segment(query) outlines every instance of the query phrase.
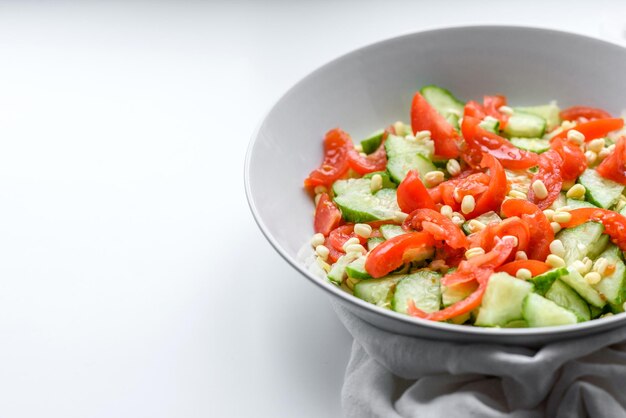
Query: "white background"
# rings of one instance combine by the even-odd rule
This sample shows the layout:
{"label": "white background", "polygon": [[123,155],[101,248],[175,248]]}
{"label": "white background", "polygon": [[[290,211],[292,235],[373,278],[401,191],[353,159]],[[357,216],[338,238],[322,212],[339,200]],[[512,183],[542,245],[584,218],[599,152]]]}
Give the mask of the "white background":
{"label": "white background", "polygon": [[387,2],[319,3],[263,2],[254,3],[164,2],[69,3],[0,1],[0,417],[332,417],[340,415],[340,390],[352,340],[336,319],[324,294],[294,272],[271,248],[254,225],[243,192],[243,160],[248,140],[256,124],[282,92],[314,68],[350,50],[387,37],[429,27],[480,22],[528,24],[559,28],[618,39],[621,34],[626,7],[617,2]]}

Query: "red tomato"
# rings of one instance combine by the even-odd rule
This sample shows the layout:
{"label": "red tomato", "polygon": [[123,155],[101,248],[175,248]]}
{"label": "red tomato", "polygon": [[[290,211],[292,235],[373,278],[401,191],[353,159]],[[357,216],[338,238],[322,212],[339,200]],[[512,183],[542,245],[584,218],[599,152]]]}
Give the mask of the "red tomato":
{"label": "red tomato", "polygon": [[340,226],[330,232],[326,241],[325,244],[330,250],[334,250],[342,256],[345,252],[343,246],[347,240],[354,237],[358,238],[361,244],[365,244],[367,240],[357,235],[354,231],[354,224],[345,224],[347,225]]}
{"label": "red tomato", "polygon": [[467,248],[468,244],[467,238],[460,228],[453,223],[450,219],[439,212],[431,209],[418,209],[410,213],[409,217],[404,221],[403,226],[406,230],[414,229],[415,230],[423,230],[429,232],[435,240],[441,241],[445,241],[452,249]]}
{"label": "red tomato", "polygon": [[511,217],[503,220],[501,223],[497,224],[495,234],[498,237],[502,238],[507,235],[516,237],[518,240],[517,250],[525,251],[528,247],[531,235],[528,224],[518,217]]}
{"label": "red tomato", "polygon": [[626,218],[618,213],[608,210],[597,208],[581,208],[572,210],[569,212],[572,216],[571,220],[564,224],[560,224],[564,227],[574,227],[579,225],[588,221],[594,221],[601,222],[605,228],[604,233],[608,234],[613,242],[620,247],[621,251],[626,251]]}
{"label": "red tomato", "polygon": [[531,185],[536,181],[542,181],[548,191],[548,196],[543,199],[538,198],[535,193],[533,187],[530,188],[528,194],[528,200],[537,205],[540,209],[544,210],[551,206],[559,195],[562,187],[563,180],[561,176],[561,168],[563,161],[558,151],[550,150],[539,155],[539,160],[538,162],[539,168],[536,174],[531,178]]}
{"label": "red tomato", "polygon": [[481,120],[485,118],[486,114],[485,110],[482,105],[475,101],[469,101],[465,104],[464,111],[464,117],[470,116]]}
{"label": "red tomato", "polygon": [[477,165],[478,151],[489,154],[498,159],[504,168],[513,169],[526,169],[536,165],[538,156],[534,153],[516,148],[506,139],[484,129],[479,126],[480,120],[468,116],[463,118],[462,127],[463,136],[467,144],[468,149],[464,152],[464,156],[470,158],[470,165]]}
{"label": "red tomato", "polygon": [[508,192],[508,182],[503,167],[498,160],[489,154],[484,154],[481,163],[481,167],[489,169],[489,176],[490,180],[488,189],[476,200],[475,209],[470,213],[466,215],[466,219],[470,219],[492,210],[497,210],[500,206]]}
{"label": "red tomato", "polygon": [[622,184],[626,185],[626,137],[620,137],[616,143],[614,152],[604,159],[596,169],[596,170],[601,176]]}
{"label": "red tomato", "polygon": [[500,112],[499,108],[507,104],[506,97],[501,95],[494,96],[484,96],[483,101],[484,108],[487,115],[492,116],[500,122],[500,129],[504,129],[508,122],[509,116]]}
{"label": "red tomato", "polygon": [[[477,196],[489,189],[490,178],[487,174],[478,172],[464,177],[459,176],[440,184],[438,188],[441,192],[441,198],[444,203],[450,206],[455,210],[460,210],[460,201],[467,195]],[[458,195],[459,201],[454,198],[455,190]]]}
{"label": "red tomato", "polygon": [[383,141],[377,150],[371,154],[363,157],[358,151],[352,147],[348,152],[348,161],[350,168],[362,175],[378,171],[382,171],[386,169],[387,161],[387,157]]}
{"label": "red tomato", "polygon": [[554,234],[549,221],[541,209],[529,201],[521,199],[510,199],[503,202],[501,209],[501,213],[506,217],[519,217],[528,224],[530,235],[530,239],[528,247],[526,251],[529,259],[544,261],[550,253],[550,244],[554,239]]}
{"label": "red tomato", "polygon": [[434,246],[434,241],[431,235],[425,232],[414,232],[396,236],[380,244],[371,251],[367,257],[365,265],[365,269],[372,277],[377,278],[384,276],[406,263],[415,259],[417,254],[421,254],[426,248]]}
{"label": "red tomato", "polygon": [[354,147],[350,135],[338,128],[330,131],[326,134],[324,141],[324,160],[320,167],[311,172],[308,177],[304,182],[305,187],[310,188],[320,185],[330,187],[334,181],[346,174],[349,168],[348,159],[348,151]]}
{"label": "red tomato", "polygon": [[419,173],[415,170],[410,170],[407,175],[397,188],[397,201],[401,210],[406,213],[410,213],[419,208],[428,208],[433,209],[435,208],[435,204],[431,196],[419,177]]}
{"label": "red tomato", "polygon": [[325,236],[328,236],[331,231],[339,226],[342,218],[341,213],[337,207],[330,198],[327,193],[323,193],[320,198],[316,207],[314,222],[314,229],[316,233],[321,233]]}
{"label": "red tomato", "polygon": [[426,313],[417,308],[412,300],[409,300],[409,306],[408,313],[413,316],[436,321],[443,321],[469,312],[480,306],[489,278],[495,268],[499,267],[509,256],[514,246],[513,240],[499,240],[493,250],[481,256],[477,256],[461,263],[456,271],[447,275],[442,278],[442,283],[446,286],[454,286],[473,281],[478,282],[478,287],[475,292],[466,298],[442,310],[431,313]]}
{"label": "red tomato", "polygon": [[[587,142],[597,138],[604,137],[610,132],[623,128],[624,124],[624,120],[620,118],[611,118],[607,119],[598,119],[583,123],[581,123],[572,128],[582,133],[585,137],[585,141]],[[566,138],[569,129],[558,134],[553,138]]]}
{"label": "red tomato", "polygon": [[455,158],[459,155],[458,144],[457,145],[458,134],[452,125],[428,103],[424,97],[420,93],[416,93],[413,100],[411,110],[411,124],[414,133],[424,130],[429,130],[434,143],[435,151],[435,156],[446,158]]}
{"label": "red tomato", "polygon": [[561,168],[561,176],[564,181],[572,181],[577,179],[584,171],[587,167],[587,161],[585,155],[579,147],[572,143],[561,138],[553,138],[550,144],[552,150],[556,151],[561,157],[562,161]]}
{"label": "red tomato", "polygon": [[508,235],[515,236],[518,240],[517,250],[527,250],[531,239],[531,232],[527,223],[518,217],[510,217],[499,223],[493,223],[489,225],[481,231],[471,234],[468,238],[470,248],[481,247],[487,251],[492,249],[496,241],[496,237],[501,238]]}
{"label": "red tomato", "polygon": [[518,270],[523,268],[529,270],[531,273],[532,277],[542,274],[546,272],[552,268],[544,262],[536,260],[516,260],[503,265],[496,269],[496,271],[501,272],[506,272],[512,276],[516,276]]}
{"label": "red tomato", "polygon": [[586,120],[601,119],[607,119],[612,117],[609,113],[602,109],[582,106],[574,106],[564,110],[560,112],[560,118],[564,120],[581,122],[586,119]]}

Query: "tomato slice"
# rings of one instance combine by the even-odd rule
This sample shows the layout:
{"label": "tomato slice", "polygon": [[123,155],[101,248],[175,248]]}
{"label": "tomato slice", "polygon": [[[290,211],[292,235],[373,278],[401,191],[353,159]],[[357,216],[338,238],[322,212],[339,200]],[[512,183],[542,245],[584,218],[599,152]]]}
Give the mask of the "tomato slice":
{"label": "tomato slice", "polygon": [[503,202],[500,211],[507,218],[516,216],[519,217],[528,224],[531,237],[526,251],[529,259],[544,261],[550,253],[550,244],[554,239],[554,233],[547,218],[541,209],[533,203],[523,199],[510,199]]}
{"label": "tomato slice", "polygon": [[546,198],[542,199],[537,197],[532,186],[529,190],[527,199],[536,205],[541,209],[544,210],[551,206],[559,195],[562,188],[563,180],[561,176],[561,168],[563,161],[559,153],[553,150],[548,151],[540,154],[538,163],[539,167],[538,172],[531,178],[531,185],[536,181],[542,181],[546,187],[548,194]]}
{"label": "tomato slice", "polygon": [[610,113],[602,109],[590,107],[582,106],[575,106],[562,110],[559,115],[561,119],[571,121],[575,121],[582,122],[586,120],[601,119],[607,119],[612,117]]}
{"label": "tomato slice", "polygon": [[309,188],[313,188],[320,185],[330,187],[334,181],[346,174],[349,168],[348,159],[348,151],[354,147],[350,135],[338,128],[330,131],[326,134],[324,141],[324,159],[320,167],[311,172],[304,182],[305,187]]}
{"label": "tomato slice", "polygon": [[497,210],[500,206],[508,192],[508,183],[504,169],[501,163],[490,154],[484,154],[481,163],[481,167],[489,169],[489,176],[490,180],[488,189],[476,200],[474,211],[466,215],[466,219],[470,219],[492,210]]}
{"label": "tomato slice", "polygon": [[410,213],[402,226],[407,230],[413,229],[416,230],[424,230],[430,233],[436,241],[445,241],[452,249],[467,248],[468,244],[467,238],[461,229],[453,223],[450,219],[439,212],[431,209],[418,209]]}
{"label": "tomato slice", "polygon": [[437,187],[441,192],[441,200],[446,204],[450,206],[455,210],[460,210],[460,203],[454,197],[456,191],[460,201],[467,195],[477,196],[489,189],[490,177],[484,173],[479,172],[477,173],[471,174],[466,177],[457,177],[442,183]]}
{"label": "tomato slice", "polygon": [[331,231],[339,226],[342,218],[341,212],[330,198],[327,193],[322,193],[316,207],[314,222],[314,229],[316,233],[322,233],[325,237],[328,236]]}
{"label": "tomato slice", "polygon": [[626,137],[620,137],[616,143],[614,152],[604,159],[596,169],[596,170],[601,176],[622,184],[626,185]]}
{"label": "tomato slice", "polygon": [[348,152],[348,164],[353,170],[362,175],[373,172],[385,170],[387,165],[387,157],[384,145],[384,138],[377,150],[367,156],[363,156],[352,147]]}
{"label": "tomato slice", "polygon": [[561,176],[564,181],[572,181],[577,179],[584,171],[587,167],[587,161],[585,155],[579,147],[572,143],[561,138],[555,138],[550,142],[551,149],[557,152],[561,157],[562,161],[561,168]]}
{"label": "tomato slice", "polygon": [[[477,160],[478,156],[478,151],[489,154],[498,159],[504,168],[513,169],[526,169],[536,165],[538,157],[535,153],[519,149],[513,145],[506,139],[494,133],[487,131],[479,126],[480,120],[469,116],[464,116],[462,124],[462,130],[463,136],[467,144],[467,150],[464,151],[464,156],[471,160],[467,162],[475,166],[481,160]],[[482,158],[482,153],[479,157]]]}
{"label": "tomato slice", "polygon": [[518,270],[523,268],[529,270],[531,273],[532,277],[542,274],[546,272],[552,268],[549,265],[542,261],[534,260],[516,260],[503,265],[497,268],[496,271],[501,272],[506,272],[512,276],[516,276]]}
{"label": "tomato slice", "polygon": [[367,257],[365,264],[365,269],[372,277],[377,278],[384,276],[406,263],[412,261],[418,253],[419,254],[427,248],[434,246],[434,241],[431,235],[425,232],[414,232],[396,236],[380,244],[371,251]]}
{"label": "tomato slice", "polygon": [[442,283],[446,286],[452,286],[470,282],[475,280],[478,284],[476,291],[466,298],[442,310],[431,313],[426,313],[417,308],[412,300],[409,300],[409,306],[408,313],[413,316],[436,321],[443,321],[466,313],[480,306],[489,278],[495,268],[499,267],[509,256],[514,247],[514,240],[503,239],[499,239],[492,251],[481,256],[477,256],[462,262],[456,271],[447,275],[442,278]]}
{"label": "tomato slice", "polygon": [[469,101],[465,104],[464,111],[464,117],[470,116],[481,120],[485,118],[486,114],[485,110],[481,104],[475,101]]}
{"label": "tomato slice", "polygon": [[483,101],[484,108],[487,115],[492,116],[500,122],[500,129],[504,129],[508,122],[509,116],[500,112],[499,108],[507,104],[507,100],[505,96],[499,95],[493,96],[484,96]]}
{"label": "tomato slice", "polygon": [[354,237],[358,238],[360,243],[363,245],[368,241],[355,233],[354,232],[354,224],[347,224],[338,227],[331,231],[326,239],[325,244],[331,251],[335,250],[340,256],[344,254],[343,246],[347,240]]}
{"label": "tomato slice", "polygon": [[572,210],[569,212],[572,216],[570,221],[561,225],[564,227],[574,227],[579,225],[588,221],[594,221],[601,222],[604,226],[604,233],[608,234],[613,242],[620,247],[621,251],[626,251],[626,217],[610,210],[608,210],[597,208],[581,208]]}
{"label": "tomato slice", "polygon": [[414,133],[424,130],[429,130],[434,141],[435,155],[444,158],[455,158],[459,155],[458,144],[457,145],[458,133],[454,128],[442,115],[437,112],[420,93],[416,93],[413,99],[411,110],[411,124]]}
{"label": "tomato slice", "polygon": [[420,179],[419,174],[416,170],[410,170],[407,175],[397,188],[397,201],[400,208],[403,212],[408,213],[420,208],[428,208],[433,209],[435,208],[435,204],[429,192]]}
{"label": "tomato slice", "polygon": [[[585,141],[587,142],[597,138],[604,137],[610,132],[623,128],[624,124],[624,120],[620,118],[610,118],[606,119],[598,119],[583,123],[578,124],[572,128],[582,133],[585,137]],[[558,134],[553,138],[567,138],[567,132],[571,129],[568,129]]]}

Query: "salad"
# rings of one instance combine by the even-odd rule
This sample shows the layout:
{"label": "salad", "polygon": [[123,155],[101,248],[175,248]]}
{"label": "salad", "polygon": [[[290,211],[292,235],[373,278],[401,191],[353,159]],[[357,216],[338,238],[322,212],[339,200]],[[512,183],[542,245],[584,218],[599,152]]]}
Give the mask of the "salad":
{"label": "salad", "polygon": [[626,139],[623,120],[595,107],[575,106],[562,110],[554,103],[528,107],[511,107],[503,95],[484,96],[481,101],[462,101],[443,88],[430,85],[415,94],[410,111],[410,125],[398,121],[355,144],[348,133],[334,128],[324,136],[324,160],[303,182],[315,202],[314,231],[311,241],[318,265],[331,283],[370,303],[408,315],[431,320],[486,327],[535,327],[573,324],[623,312],[626,304],[626,269],[623,252],[626,248]]}

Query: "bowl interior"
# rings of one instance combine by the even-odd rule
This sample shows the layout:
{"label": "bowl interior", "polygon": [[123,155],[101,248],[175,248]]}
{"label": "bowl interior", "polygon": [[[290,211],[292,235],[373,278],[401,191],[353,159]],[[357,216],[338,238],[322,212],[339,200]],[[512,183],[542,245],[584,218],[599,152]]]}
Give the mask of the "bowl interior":
{"label": "bowl interior", "polygon": [[322,161],[322,136],[331,128],[340,127],[350,133],[356,142],[369,133],[399,120],[408,122],[412,95],[423,85],[436,84],[449,89],[462,100],[481,99],[484,94],[504,93],[514,105],[540,104],[555,100],[563,107],[579,104],[601,107],[618,115],[626,105],[622,82],[626,73],[626,50],[616,45],[578,35],[544,29],[482,26],[435,30],[408,35],[381,42],[358,50],[329,63],[308,76],[286,93],[271,110],[260,126],[251,144],[246,165],[246,176],[248,196],[258,222],[272,243],[292,264],[297,265],[296,253],[312,234],[312,201],[302,188],[303,179]]}

